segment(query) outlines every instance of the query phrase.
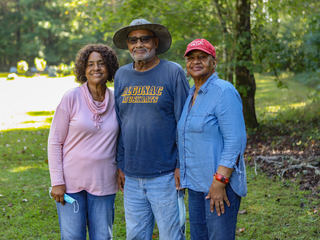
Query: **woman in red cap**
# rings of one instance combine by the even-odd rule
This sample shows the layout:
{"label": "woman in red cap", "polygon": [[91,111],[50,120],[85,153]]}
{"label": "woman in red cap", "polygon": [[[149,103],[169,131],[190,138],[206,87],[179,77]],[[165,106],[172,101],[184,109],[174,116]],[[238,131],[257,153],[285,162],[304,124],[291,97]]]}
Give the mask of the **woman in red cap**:
{"label": "woman in red cap", "polygon": [[188,45],[184,56],[186,60],[186,69],[194,81],[194,86],[191,88],[178,124],[180,169],[180,183],[182,188],[188,188],[191,240],[235,239],[237,215],[242,197],[246,196],[247,190],[245,166],[243,154],[246,146],[246,133],[242,107],[242,102],[239,94],[232,84],[219,78],[215,70],[217,66],[216,52],[214,46],[205,39],[196,39]]}

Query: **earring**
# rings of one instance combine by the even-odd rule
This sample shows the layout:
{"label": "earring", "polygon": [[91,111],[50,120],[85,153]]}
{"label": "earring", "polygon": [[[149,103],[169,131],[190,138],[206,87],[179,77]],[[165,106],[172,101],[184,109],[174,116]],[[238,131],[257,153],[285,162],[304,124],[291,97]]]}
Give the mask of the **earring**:
{"label": "earring", "polygon": [[85,78],[84,82],[88,80],[87,79],[86,77],[87,76],[84,75],[80,76],[79,80],[81,80],[82,77],[85,77]]}

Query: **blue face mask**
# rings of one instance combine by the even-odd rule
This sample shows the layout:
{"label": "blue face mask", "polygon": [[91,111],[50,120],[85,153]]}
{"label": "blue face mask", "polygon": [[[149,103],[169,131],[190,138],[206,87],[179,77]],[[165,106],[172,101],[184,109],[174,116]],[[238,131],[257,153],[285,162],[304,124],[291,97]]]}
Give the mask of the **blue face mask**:
{"label": "blue face mask", "polygon": [[185,233],[185,229],[186,215],[186,210],[184,200],[184,191],[186,190],[178,190],[178,200],[179,214],[180,226],[180,230],[182,233],[183,234]]}
{"label": "blue face mask", "polygon": [[76,201],[75,199],[66,194],[64,194],[64,200],[69,203],[72,204]]}
{"label": "blue face mask", "polygon": [[[74,213],[77,213],[79,210],[79,206],[78,201],[66,194],[64,194],[64,199],[66,202],[74,205]],[[51,193],[52,187],[50,187],[49,190],[49,194],[50,198],[52,198]],[[77,211],[76,209],[77,206]]]}

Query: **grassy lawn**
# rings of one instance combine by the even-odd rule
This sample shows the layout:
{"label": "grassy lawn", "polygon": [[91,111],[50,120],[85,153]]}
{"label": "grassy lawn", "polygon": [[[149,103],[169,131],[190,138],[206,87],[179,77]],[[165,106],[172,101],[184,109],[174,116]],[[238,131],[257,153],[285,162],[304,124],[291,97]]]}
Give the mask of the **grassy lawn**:
{"label": "grassy lawn", "polygon": [[258,119],[265,115],[265,114],[274,116],[278,111],[283,110],[281,111],[296,107],[304,106],[311,101],[306,97],[315,92],[315,90],[300,83],[296,81],[292,81],[292,77],[289,77],[283,80],[287,87],[279,88],[276,87],[276,83],[271,76],[265,75],[255,74],[257,81],[257,88],[255,101],[256,105],[256,111]]}
{"label": "grassy lawn", "polygon": [[[48,127],[34,129],[17,129],[0,132],[0,239],[60,239],[58,219],[54,201],[49,198],[48,189],[50,185],[50,179],[48,170],[47,149]],[[242,199],[240,210],[244,213],[238,215],[237,239],[320,239],[320,198],[311,198],[308,191],[299,191],[297,183],[293,181],[281,180],[277,178],[269,178],[259,170],[256,175],[254,168],[247,167],[248,187],[248,196]],[[307,95],[314,90],[296,82],[288,81],[289,89],[278,89],[275,82],[270,77],[262,75],[256,75],[257,83],[257,92],[256,105],[259,120],[275,115],[279,110],[285,110],[297,106],[302,106],[308,103]],[[114,239],[125,239],[125,227],[122,194],[118,192],[116,200],[116,215],[114,227]],[[48,116],[50,122],[51,112],[29,113]],[[190,240],[189,229],[185,237]],[[156,240],[159,233],[155,230]]]}

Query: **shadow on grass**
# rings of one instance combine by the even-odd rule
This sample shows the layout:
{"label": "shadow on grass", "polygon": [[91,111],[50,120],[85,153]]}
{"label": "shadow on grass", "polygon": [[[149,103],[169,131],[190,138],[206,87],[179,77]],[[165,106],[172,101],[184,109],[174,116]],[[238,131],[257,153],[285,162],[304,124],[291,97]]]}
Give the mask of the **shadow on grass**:
{"label": "shadow on grass", "polygon": [[[30,112],[25,113],[30,116],[35,117],[34,120],[30,120],[21,122],[21,124],[39,124],[43,123],[43,125],[51,124],[53,119],[53,116],[55,111],[34,111]],[[47,118],[42,118],[45,117]],[[49,117],[46,117],[47,116]]]}
{"label": "shadow on grass", "polygon": [[56,111],[30,111],[32,112],[28,112],[26,113],[30,116],[49,116],[54,115],[54,112]]}

